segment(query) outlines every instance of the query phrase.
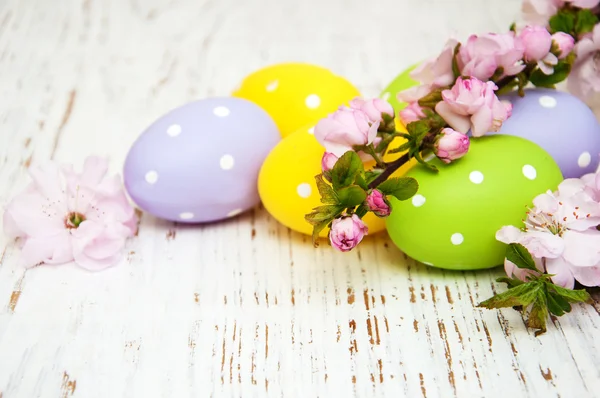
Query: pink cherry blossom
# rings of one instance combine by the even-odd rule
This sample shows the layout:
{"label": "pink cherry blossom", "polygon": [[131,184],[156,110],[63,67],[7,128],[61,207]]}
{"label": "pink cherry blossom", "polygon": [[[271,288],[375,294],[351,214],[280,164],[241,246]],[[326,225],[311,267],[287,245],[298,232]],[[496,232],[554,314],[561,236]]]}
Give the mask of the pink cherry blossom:
{"label": "pink cherry blossom", "polygon": [[571,93],[590,105],[595,102],[600,102],[600,24],[597,24],[589,37],[584,38],[577,43],[574,50],[577,57],[567,82],[568,89]]}
{"label": "pink cherry blossom", "polygon": [[421,85],[412,87],[402,91],[397,94],[397,100],[401,102],[413,103],[424,97],[432,92],[432,86],[427,84]]}
{"label": "pink cherry blossom", "polygon": [[453,83],[455,78],[452,68],[452,62],[455,48],[459,42],[454,39],[448,40],[443,49],[441,54],[422,63],[418,66],[410,73],[410,77],[419,82],[434,88],[438,88],[447,86]]}
{"label": "pink cherry blossom", "polygon": [[369,193],[366,199],[366,202],[370,210],[376,215],[380,217],[387,217],[391,212],[391,208],[385,197],[381,191],[375,189]]}
{"label": "pink cherry blossom", "polygon": [[407,124],[413,122],[414,122],[426,117],[425,113],[424,113],[422,108],[417,102],[413,102],[409,104],[403,109],[399,112],[399,116],[402,121]]}
{"label": "pink cherry blossom", "polygon": [[12,238],[20,238],[22,245],[22,262],[29,267],[41,264],[60,264],[72,261],[84,268],[91,270],[100,270],[117,264],[122,257],[122,253],[126,239],[134,235],[137,227],[137,217],[132,206],[128,202],[118,176],[106,177],[107,167],[107,160],[91,157],[86,160],[82,173],[75,173],[71,167],[60,168],[54,162],[45,167],[31,167],[30,174],[33,181],[25,191],[15,197],[7,206],[4,216],[4,231]]}
{"label": "pink cherry blossom", "polygon": [[525,48],[524,55],[524,59],[527,61],[537,61],[541,60],[549,54],[552,43],[552,36],[546,28],[534,25],[532,26],[528,26],[523,29],[519,36]]}
{"label": "pink cherry blossom", "polygon": [[552,35],[552,40],[556,47],[557,47],[558,51],[557,55],[558,59],[563,59],[567,57],[571,52],[574,48],[575,42],[574,38],[570,35],[566,33],[562,32],[557,32]]}
{"label": "pink cherry blossom", "polygon": [[365,100],[361,98],[355,98],[349,104],[351,109],[359,110],[363,112],[367,115],[369,119],[372,123],[377,122],[383,122],[383,114],[386,114],[393,119],[395,115],[394,110],[391,104],[384,100],[379,98],[374,98],[369,100]]}
{"label": "pink cherry blossom", "polygon": [[320,120],[315,127],[314,135],[319,143],[324,147],[326,151],[332,153],[338,157],[342,156],[345,152],[353,150],[354,146],[368,145],[374,142],[377,135],[377,130],[379,126],[379,122],[371,122],[367,114],[360,110],[342,107],[332,114],[325,118]]}
{"label": "pink cherry blossom", "polygon": [[[561,183],[555,193],[550,192],[540,195],[534,199],[534,208],[528,212],[525,231],[522,231],[513,226],[504,227],[497,233],[496,238],[505,243],[519,243],[526,247],[533,256],[540,271],[545,268],[548,273],[555,275],[551,278],[555,284],[572,289],[576,280],[586,286],[600,286],[600,232],[595,228],[600,222],[600,204],[586,191],[587,185],[580,179],[567,179]],[[505,262],[505,269],[520,278],[529,275],[521,270],[517,271],[513,268],[514,264]]]}
{"label": "pink cherry blossom", "polygon": [[368,232],[368,228],[360,218],[355,213],[350,217],[348,216],[336,219],[332,223],[332,224],[329,236],[331,244],[333,247],[343,252],[346,252],[351,250],[359,244]]}
{"label": "pink cherry blossom", "polygon": [[550,18],[557,13],[558,9],[563,6],[565,2],[562,0],[524,0],[522,4],[522,12],[526,21],[532,24],[547,26]]}
{"label": "pink cherry blossom", "polygon": [[503,71],[502,76],[509,76],[516,75],[526,67],[522,62],[525,47],[521,39],[515,36],[514,32],[501,34],[489,33],[481,36],[473,35],[469,38],[467,42],[461,46],[458,59],[460,68],[462,75],[474,77],[480,80],[486,81],[492,77],[500,67]]}
{"label": "pink cherry blossom", "polygon": [[466,134],[470,129],[473,137],[479,137],[490,131],[498,131],[504,122],[511,114],[512,106],[506,103],[502,103],[494,93],[497,87],[491,80],[485,83],[475,78],[464,79],[460,76],[453,88],[442,92],[443,101],[437,104],[435,110],[453,129]]}
{"label": "pink cherry blossom", "polygon": [[470,144],[469,137],[465,134],[456,131],[450,128],[444,128],[441,132],[436,141],[434,147],[434,151],[437,157],[445,163],[449,163],[464,156],[468,152]]}

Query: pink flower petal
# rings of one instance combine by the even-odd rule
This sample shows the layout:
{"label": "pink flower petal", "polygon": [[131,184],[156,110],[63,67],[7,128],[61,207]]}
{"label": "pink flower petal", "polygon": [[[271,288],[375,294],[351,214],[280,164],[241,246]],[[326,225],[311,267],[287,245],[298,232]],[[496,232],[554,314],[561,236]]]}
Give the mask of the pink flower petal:
{"label": "pink flower petal", "polygon": [[570,269],[570,264],[566,262],[563,258],[559,257],[554,259],[546,259],[546,269],[549,274],[553,274],[552,281],[557,285],[569,289],[573,289],[575,281],[574,277]]}

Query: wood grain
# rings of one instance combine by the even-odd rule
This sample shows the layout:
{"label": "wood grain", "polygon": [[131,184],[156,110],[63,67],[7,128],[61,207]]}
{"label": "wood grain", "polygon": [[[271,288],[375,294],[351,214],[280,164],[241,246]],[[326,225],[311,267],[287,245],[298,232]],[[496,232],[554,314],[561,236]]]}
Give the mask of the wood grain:
{"label": "wood grain", "polygon": [[[536,339],[525,327],[521,315],[513,310],[485,311],[474,306],[501,288],[494,281],[503,271],[447,272],[413,262],[396,249],[385,234],[370,236],[357,251],[343,255],[324,246],[314,250],[309,239],[282,227],[260,207],[229,221],[208,226],[186,227],[142,215],[139,234],[129,242],[122,265],[95,275],[70,265],[40,267],[27,271],[18,264],[19,248],[4,237],[0,238],[0,397],[389,397],[593,397],[600,386],[600,305],[575,307],[572,313],[550,324],[548,333]],[[247,73],[272,63],[294,60],[324,65],[354,82],[366,95],[376,95],[400,70],[438,51],[450,34],[464,39],[469,33],[506,29],[519,13],[519,0],[383,0],[367,3],[362,1],[212,0],[87,0],[83,1],[5,0],[0,3],[0,203],[4,204],[27,183],[27,167],[52,159],[79,164],[91,153],[109,156],[113,171],[119,171],[129,146],[148,124],[170,109],[196,98],[228,94]]]}

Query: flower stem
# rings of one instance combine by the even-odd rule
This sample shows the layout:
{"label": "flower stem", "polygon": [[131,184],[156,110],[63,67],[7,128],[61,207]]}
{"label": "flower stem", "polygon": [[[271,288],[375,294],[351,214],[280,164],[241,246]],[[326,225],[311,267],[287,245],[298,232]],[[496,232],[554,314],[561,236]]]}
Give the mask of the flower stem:
{"label": "flower stem", "polygon": [[370,183],[368,187],[371,189],[375,188],[380,184],[385,181],[397,170],[403,165],[409,161],[409,157],[408,153],[406,153],[396,160],[390,163],[388,163],[384,171]]}

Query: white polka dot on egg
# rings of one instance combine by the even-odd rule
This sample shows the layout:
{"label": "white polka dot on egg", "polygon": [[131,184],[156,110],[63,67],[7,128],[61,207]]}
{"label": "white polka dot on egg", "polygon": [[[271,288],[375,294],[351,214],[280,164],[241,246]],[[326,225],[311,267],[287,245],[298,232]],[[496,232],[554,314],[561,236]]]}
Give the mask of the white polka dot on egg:
{"label": "white polka dot on egg", "polygon": [[413,206],[417,207],[421,207],[426,202],[426,198],[422,195],[421,194],[417,194],[412,197],[412,202]]}
{"label": "white polka dot on egg", "polygon": [[242,209],[238,208],[231,211],[227,214],[227,217],[233,217],[242,213]]}
{"label": "white polka dot on egg", "polygon": [[578,157],[578,165],[580,168],[584,168],[588,166],[591,162],[591,155],[588,151],[584,152]]}
{"label": "white polka dot on egg", "polygon": [[306,183],[302,183],[298,185],[296,190],[297,190],[298,195],[303,198],[307,198],[311,196],[312,190],[310,184]]}
{"label": "white polka dot on egg", "polygon": [[233,168],[235,164],[235,160],[232,155],[228,154],[224,154],[220,159],[220,165],[221,169],[225,170],[229,170]]}
{"label": "white polka dot on egg", "polygon": [[172,124],[174,125],[169,126],[166,131],[169,136],[174,137],[178,136],[181,132],[182,130],[181,126],[177,124]]}
{"label": "white polka dot on egg", "polygon": [[484,174],[479,171],[474,171],[470,173],[469,178],[472,183],[476,184],[480,184],[482,183],[484,179]]}
{"label": "white polka dot on egg", "polygon": [[156,171],[152,170],[146,173],[145,178],[146,182],[147,182],[150,184],[154,184],[157,182],[158,178],[158,174]]}
{"label": "white polka dot on egg", "polygon": [[179,214],[179,218],[183,220],[189,220],[193,218],[194,218],[194,214],[191,212],[184,212]]}
{"label": "white polka dot on egg", "polygon": [[454,233],[451,237],[451,243],[454,245],[459,245],[463,243],[464,241],[464,236],[460,233]]}
{"label": "white polka dot on egg", "polygon": [[230,113],[230,109],[224,106],[218,106],[213,109],[213,112],[216,116],[221,117],[225,117],[229,115]]}
{"label": "white polka dot on egg", "polygon": [[278,80],[275,80],[271,82],[266,86],[266,91],[271,92],[275,91],[277,88],[279,83]]}
{"label": "white polka dot on egg", "polygon": [[553,97],[546,95],[539,97],[539,103],[542,107],[547,108],[553,108],[557,106],[557,100]]}
{"label": "white polka dot on egg", "polygon": [[390,98],[391,94],[390,92],[386,92],[382,94],[381,99],[384,99],[382,100],[386,101]]}
{"label": "white polka dot on egg", "polygon": [[524,176],[530,180],[534,180],[537,176],[537,170],[531,165],[527,164],[522,167],[522,172]]}
{"label": "white polka dot on egg", "polygon": [[312,95],[307,96],[305,100],[305,103],[308,108],[313,109],[317,108],[320,106],[321,100],[319,96],[315,94],[310,94]]}
{"label": "white polka dot on egg", "polygon": [[314,135],[314,127],[312,127],[308,129],[308,133],[312,135],[313,133]]}

